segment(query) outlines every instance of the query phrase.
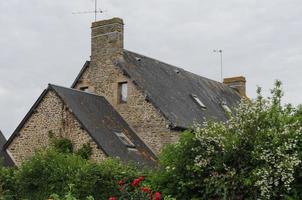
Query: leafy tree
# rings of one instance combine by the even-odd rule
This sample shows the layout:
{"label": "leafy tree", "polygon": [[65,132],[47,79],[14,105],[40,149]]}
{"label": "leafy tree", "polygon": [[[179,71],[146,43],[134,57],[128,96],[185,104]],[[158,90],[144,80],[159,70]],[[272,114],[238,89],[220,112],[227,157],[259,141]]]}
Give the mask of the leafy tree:
{"label": "leafy tree", "polygon": [[186,131],[178,143],[168,146],[163,152],[160,158],[160,169],[151,179],[153,187],[161,191],[165,194],[169,194],[179,199],[302,199],[302,175],[301,171],[302,149],[302,106],[295,107],[289,104],[282,107],[282,97],[281,82],[277,81],[274,88],[271,92],[271,97],[263,98],[260,87],[258,91],[258,96],[256,100],[243,100],[237,110],[236,115],[230,117],[227,122],[218,122],[208,121],[201,126],[197,124],[192,131]]}

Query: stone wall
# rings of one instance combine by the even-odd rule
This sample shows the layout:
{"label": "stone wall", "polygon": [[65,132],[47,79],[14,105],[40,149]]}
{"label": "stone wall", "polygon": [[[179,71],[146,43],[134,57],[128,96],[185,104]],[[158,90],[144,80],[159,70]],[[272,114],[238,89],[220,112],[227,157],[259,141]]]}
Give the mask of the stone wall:
{"label": "stone wall", "polygon": [[[121,19],[114,19],[93,23],[92,29],[92,53],[90,65],[79,81],[79,83],[75,86],[78,90],[82,83],[89,83],[95,94],[103,96],[108,100],[134,130],[138,135],[155,153],[159,153],[165,144],[168,144],[177,141],[180,133],[178,132],[172,131],[167,127],[168,123],[159,111],[150,103],[146,101],[143,94],[132,82],[132,81],[123,74],[120,69],[113,64],[115,60],[120,59],[123,55],[123,30],[122,25],[123,23]],[[128,99],[127,103],[121,104],[119,102],[118,89],[118,82],[128,82]]]}
{"label": "stone wall", "polygon": [[67,138],[71,140],[76,150],[88,141],[93,149],[92,159],[97,160],[101,160],[105,158],[105,156],[100,149],[98,149],[96,144],[93,140],[88,134],[85,130],[81,129],[80,125],[66,107],[63,103],[53,91],[48,91],[34,112],[25,123],[19,132],[19,133],[10,144],[7,149],[12,158],[17,166],[18,166],[26,159],[32,156],[35,151],[47,147],[49,144],[49,135],[48,137],[50,131],[58,137],[62,136]]}

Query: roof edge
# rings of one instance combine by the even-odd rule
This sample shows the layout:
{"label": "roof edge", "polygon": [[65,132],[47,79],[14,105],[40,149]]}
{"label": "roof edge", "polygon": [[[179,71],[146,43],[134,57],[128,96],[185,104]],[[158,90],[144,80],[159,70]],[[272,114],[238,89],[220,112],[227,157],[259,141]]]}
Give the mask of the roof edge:
{"label": "roof edge", "polygon": [[17,127],[14,131],[12,135],[9,138],[3,147],[4,150],[8,149],[7,148],[19,133],[19,132],[21,129],[31,116],[44,97],[47,93],[49,89],[48,88],[44,90],[30,109]]}
{"label": "roof edge", "polygon": [[[107,157],[108,155],[108,153],[103,149],[101,145],[99,145],[95,138],[93,136],[88,129],[82,122],[74,113],[74,112],[69,111],[72,115],[83,128],[89,135],[97,145],[103,152]],[[62,102],[68,107],[68,104],[66,102],[55,89],[53,86],[58,87],[59,87],[71,90],[78,92],[82,92],[88,95],[93,95],[98,97],[102,97],[103,96],[99,96],[89,93],[88,93],[78,90],[71,88],[64,87],[52,84],[49,84],[49,88],[53,91],[55,92],[55,93]]]}
{"label": "roof edge", "polygon": [[81,70],[74,81],[71,86],[71,88],[74,88],[80,79],[83,74],[90,65],[90,61],[86,61]]}

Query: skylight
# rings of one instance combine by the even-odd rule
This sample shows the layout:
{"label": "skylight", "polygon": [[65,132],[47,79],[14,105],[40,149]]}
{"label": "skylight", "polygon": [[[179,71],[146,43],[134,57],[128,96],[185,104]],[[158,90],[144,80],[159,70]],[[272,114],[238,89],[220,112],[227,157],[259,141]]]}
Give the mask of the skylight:
{"label": "skylight", "polygon": [[129,138],[122,132],[114,132],[118,137],[123,144],[130,148],[135,148],[135,146]]}
{"label": "skylight", "polygon": [[223,103],[221,104],[223,109],[224,109],[224,111],[228,113],[232,113],[232,111],[229,107],[225,102],[221,102]]}
{"label": "skylight", "polygon": [[197,95],[192,94],[191,97],[192,95],[192,97],[195,101],[202,109],[206,109],[207,108],[204,104],[197,96]]}

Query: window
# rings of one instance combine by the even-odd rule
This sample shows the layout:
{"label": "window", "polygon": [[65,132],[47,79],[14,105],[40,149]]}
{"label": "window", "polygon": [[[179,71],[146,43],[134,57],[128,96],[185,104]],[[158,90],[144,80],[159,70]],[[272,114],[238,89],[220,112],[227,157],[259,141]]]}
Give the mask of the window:
{"label": "window", "polygon": [[206,107],[202,101],[197,97],[198,96],[193,94],[191,95],[192,97],[195,101],[202,109],[206,109]]}
{"label": "window", "polygon": [[81,92],[82,91],[89,92],[89,87],[87,86],[82,86],[84,87],[80,87]]}
{"label": "window", "polygon": [[128,86],[127,82],[122,82],[118,84],[119,100],[120,103],[126,103],[128,99]]}
{"label": "window", "polygon": [[129,138],[122,132],[114,132],[118,137],[123,144],[130,148],[135,148],[135,146]]}
{"label": "window", "polygon": [[222,102],[221,106],[222,104],[222,107],[226,113],[232,113],[232,112],[228,105],[224,102]]}

